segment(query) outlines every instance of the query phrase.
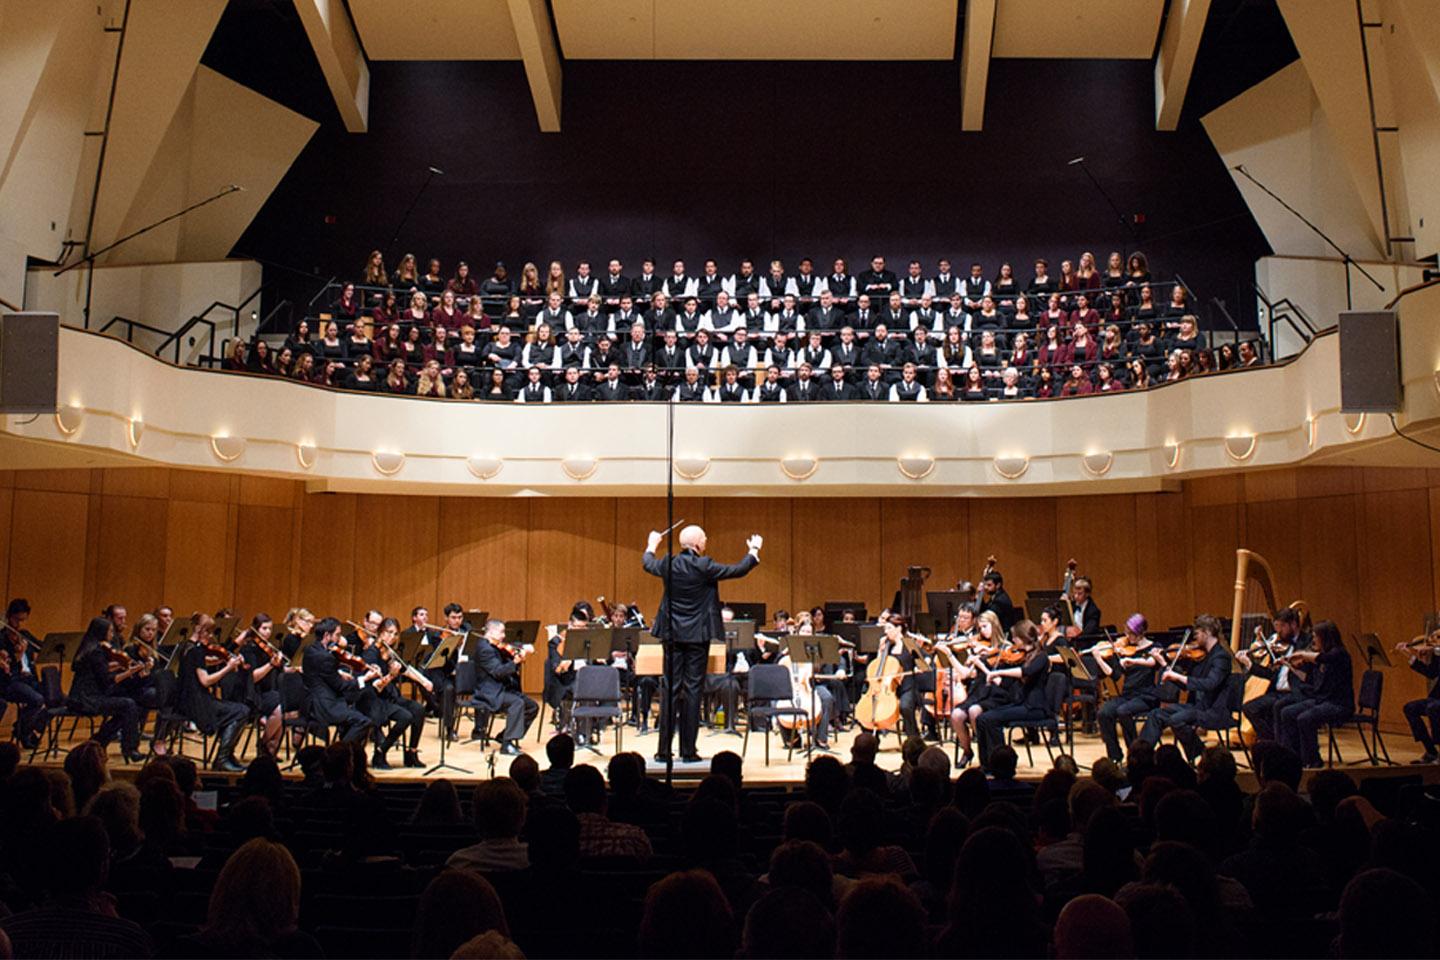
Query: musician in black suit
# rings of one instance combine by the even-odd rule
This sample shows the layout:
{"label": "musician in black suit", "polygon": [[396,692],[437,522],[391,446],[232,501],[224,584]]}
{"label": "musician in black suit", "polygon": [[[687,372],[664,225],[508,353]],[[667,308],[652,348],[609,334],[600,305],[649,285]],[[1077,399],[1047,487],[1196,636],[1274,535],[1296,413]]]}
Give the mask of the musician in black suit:
{"label": "musician in black suit", "polygon": [[1004,627],[1008,630],[1020,619],[1019,614],[1004,587],[1003,575],[997,570],[991,570],[982,580],[976,603],[976,611],[977,615],[993,609]]}
{"label": "musician in black suit", "polygon": [[[665,534],[651,531],[642,560],[645,571],[666,581],[666,589],[653,625],[653,635],[669,645],[670,663],[680,719],[680,759],[686,763],[699,760],[696,743],[700,714],[700,705],[709,641],[724,637],[718,592],[719,580],[743,577],[758,564],[758,554],[764,542],[758,533],[747,539],[747,554],[740,562],[725,566],[704,555],[708,537],[699,525],[689,525],[680,531],[681,554],[657,559],[655,552]],[[673,737],[672,712],[662,711],[658,757],[662,762],[669,757]]]}
{"label": "musician in black suit", "polygon": [[371,727],[370,717],[347,702],[346,696],[356,687],[355,680],[342,672],[333,649],[341,637],[341,626],[338,620],[326,617],[315,626],[316,641],[305,648],[302,657],[303,682],[309,695],[311,717],[320,724],[338,727],[341,738],[346,742],[363,741],[369,734]]}
{"label": "musician in black suit", "polygon": [[1412,763],[1422,764],[1433,763],[1440,757],[1436,747],[1440,740],[1440,657],[1436,657],[1436,650],[1440,645],[1440,630],[1434,630],[1429,635],[1396,645],[1396,650],[1408,657],[1410,668],[1426,679],[1426,694],[1420,698],[1406,702],[1401,709],[1414,738],[1424,749],[1423,755]]}
{"label": "musician in black suit", "polygon": [[1071,601],[1074,625],[1081,628],[1082,635],[1092,635],[1099,634],[1102,621],[1100,608],[1095,604],[1092,595],[1093,584],[1087,576],[1079,576],[1073,581],[1071,589]]}
{"label": "musician in black suit", "polygon": [[617,363],[612,363],[607,367],[605,378],[598,383],[593,390],[591,398],[596,401],[621,401],[630,399],[631,389],[621,378],[621,368]]}
{"label": "musician in black suit", "polygon": [[[481,641],[477,644],[474,657],[476,668],[476,685],[471,701],[474,706],[494,714],[503,713],[506,717],[506,724],[501,734],[501,753],[514,756],[521,753],[519,743],[539,712],[538,704],[519,690],[519,668],[528,653],[528,648],[514,651],[504,644],[505,624],[502,620],[492,619],[486,623]],[[480,731],[476,728],[470,739],[479,739]]]}
{"label": "musician in black suit", "polygon": [[32,611],[28,601],[22,598],[15,598],[7,605],[5,627],[0,633],[0,650],[9,650],[10,670],[0,678],[0,697],[18,707],[13,736],[26,748],[33,748],[40,742],[37,727],[45,714],[45,700],[39,688],[37,669],[32,652],[39,650],[39,641],[23,626]]}
{"label": "musician in black suit", "polygon": [[1203,647],[1204,655],[1186,674],[1171,668],[1161,673],[1160,682],[1176,682],[1191,693],[1191,702],[1170,704],[1151,711],[1139,736],[1153,745],[1158,742],[1165,727],[1172,729],[1188,757],[1193,761],[1203,749],[1203,743],[1194,728],[1217,729],[1227,726],[1230,720],[1226,694],[1234,661],[1228,647],[1220,641],[1222,630],[1218,620],[1206,614],[1196,618],[1193,637]]}
{"label": "musician in black suit", "polygon": [[1241,710],[1251,723],[1257,740],[1275,740],[1280,710],[1303,698],[1304,677],[1293,670],[1287,661],[1280,659],[1291,653],[1309,648],[1309,638],[1302,633],[1300,616],[1296,610],[1286,607],[1274,616],[1274,633],[1266,640],[1261,640],[1262,629],[1257,626],[1257,641],[1267,654],[1265,663],[1254,661],[1247,650],[1236,651],[1235,658],[1248,674],[1269,682],[1265,692],[1246,701]]}

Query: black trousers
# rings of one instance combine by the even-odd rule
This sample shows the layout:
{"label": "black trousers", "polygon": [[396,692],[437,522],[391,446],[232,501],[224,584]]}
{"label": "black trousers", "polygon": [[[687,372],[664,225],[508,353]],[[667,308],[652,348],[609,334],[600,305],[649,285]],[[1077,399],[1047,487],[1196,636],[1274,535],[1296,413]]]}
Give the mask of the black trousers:
{"label": "black trousers", "polygon": [[[373,735],[376,745],[382,752],[386,751],[400,739],[407,727],[413,727],[414,718],[410,710],[397,699],[392,699],[382,696],[375,696],[370,702],[367,710],[372,726]],[[423,730],[423,712],[421,713],[421,724]],[[388,723],[388,730],[381,731]]]}
{"label": "black trousers", "polygon": [[333,711],[336,717],[331,725],[335,726],[338,734],[344,742],[351,742],[363,740],[369,734],[372,724],[370,718],[364,713],[352,706],[345,705],[343,709]]}
{"label": "black trousers", "polygon": [[39,720],[44,716],[45,702],[35,678],[16,675],[9,678],[0,689],[0,694],[5,701],[16,704],[18,712],[15,728],[15,737],[23,742],[32,735]]}
{"label": "black trousers", "polygon": [[1278,740],[1278,720],[1280,712],[1284,707],[1304,699],[1297,691],[1279,691],[1272,687],[1266,693],[1245,702],[1242,706],[1242,713],[1250,722],[1255,731],[1257,740]]}
{"label": "black trousers", "polygon": [[[1415,740],[1424,746],[1427,752],[1432,751],[1440,740],[1440,698],[1422,698],[1406,702],[1403,706],[1403,713]],[[1429,730],[1426,725],[1427,718],[1429,722]]]}
{"label": "black trousers", "polygon": [[739,678],[733,673],[706,675],[704,685],[706,694],[719,700],[723,707],[725,716],[724,728],[731,731],[735,730],[735,719],[741,687]]}
{"label": "black trousers", "polygon": [[[491,712],[506,715],[506,724],[500,736],[502,742],[518,741],[523,738],[528,727],[533,723],[539,712],[539,706],[533,699],[510,689],[501,694],[498,708]],[[472,735],[478,738],[481,732],[477,726]],[[476,703],[475,706],[485,710],[485,705]]]}
{"label": "black trousers", "polygon": [[103,696],[90,699],[85,705],[93,712],[104,716],[105,720],[96,737],[103,745],[119,737],[122,749],[126,753],[133,754],[138,752],[140,736],[140,707],[134,700],[121,696]]}
{"label": "black trousers", "polygon": [[[1125,748],[1137,738],[1134,716],[1145,713],[1159,706],[1159,694],[1153,690],[1129,695],[1122,694],[1106,700],[1100,705],[1097,714],[1100,733],[1109,757],[1117,761],[1124,760]],[[1123,745],[1117,737],[1117,724],[1124,737]]]}
{"label": "black trousers", "polygon": [[[672,643],[667,646],[672,662],[671,666],[675,682],[673,698],[678,716],[680,755],[685,756],[696,755],[701,703],[708,655],[708,643]],[[662,709],[659,732],[660,736],[659,754],[671,752],[674,725]]]}

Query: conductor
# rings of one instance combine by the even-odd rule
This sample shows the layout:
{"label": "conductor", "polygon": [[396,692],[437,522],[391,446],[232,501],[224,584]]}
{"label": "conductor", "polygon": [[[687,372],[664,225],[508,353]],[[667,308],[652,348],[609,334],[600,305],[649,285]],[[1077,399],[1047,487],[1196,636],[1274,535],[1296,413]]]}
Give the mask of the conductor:
{"label": "conductor", "polygon": [[665,534],[651,531],[643,558],[645,571],[660,578],[670,577],[654,622],[653,634],[666,644],[672,660],[671,672],[675,701],[668,716],[663,711],[660,721],[660,744],[656,759],[663,762],[669,759],[673,733],[671,718],[678,708],[680,732],[680,761],[694,762],[699,760],[696,742],[699,724],[701,699],[709,642],[724,637],[718,593],[718,580],[744,577],[757,563],[763,540],[757,533],[747,539],[748,554],[736,564],[721,564],[704,555],[708,539],[699,525],[688,525],[679,532],[681,551],[678,556],[658,558],[655,553]]}

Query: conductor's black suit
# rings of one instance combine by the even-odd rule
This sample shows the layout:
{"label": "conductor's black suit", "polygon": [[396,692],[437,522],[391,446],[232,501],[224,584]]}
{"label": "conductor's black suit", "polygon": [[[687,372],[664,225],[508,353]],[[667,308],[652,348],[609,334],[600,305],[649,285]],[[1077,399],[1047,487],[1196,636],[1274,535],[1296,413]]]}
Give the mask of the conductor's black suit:
{"label": "conductor's black suit", "polygon": [[[654,621],[653,634],[667,644],[672,653],[672,667],[680,722],[680,752],[682,759],[697,756],[696,740],[699,726],[700,705],[709,642],[724,637],[718,592],[719,580],[744,577],[759,561],[752,552],[736,564],[723,564],[687,548],[675,557],[658,558],[649,550],[643,556],[644,569],[651,575],[665,579],[669,570],[670,580]],[[660,754],[669,753],[672,735],[670,717],[662,713],[660,724]]]}

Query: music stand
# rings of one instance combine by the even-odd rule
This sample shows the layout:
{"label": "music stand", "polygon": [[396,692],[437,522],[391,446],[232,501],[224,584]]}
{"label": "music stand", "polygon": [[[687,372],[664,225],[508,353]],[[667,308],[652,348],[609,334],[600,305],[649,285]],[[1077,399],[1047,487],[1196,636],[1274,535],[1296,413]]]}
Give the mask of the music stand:
{"label": "music stand", "polygon": [[35,659],[37,665],[52,661],[61,665],[71,662],[83,636],[81,632],[52,632],[45,635]]}
{"label": "music stand", "polygon": [[961,607],[969,605],[964,593],[958,590],[928,591],[926,597],[928,612],[935,615],[945,624],[948,632],[949,625],[954,623],[957,614]]}
{"label": "music stand", "polygon": [[881,641],[885,634],[885,626],[878,624],[860,624],[857,636],[857,651],[866,654],[873,654],[878,652]]}
{"label": "music stand", "polygon": [[[441,700],[441,718],[440,754],[438,762],[421,775],[427,777],[440,770],[449,770],[469,775],[472,771],[448,763],[446,757],[451,717],[455,708],[454,698],[455,693],[453,684],[447,684],[442,687]],[[443,668],[452,654],[474,634],[448,633],[436,644],[432,647],[424,665],[419,669],[426,670]]]}
{"label": "music stand", "polygon": [[828,628],[842,621],[845,611],[853,613],[856,621],[862,621],[868,618],[868,613],[864,601],[826,601],[822,606],[826,624]]}
{"label": "music stand", "polygon": [[1384,667],[1388,668],[1392,667],[1393,663],[1382,645],[1378,635],[1370,632],[1359,636],[1355,643],[1366,660],[1367,669],[1374,669],[1376,660]]}
{"label": "music stand", "polygon": [[767,623],[767,605],[763,603],[751,603],[733,602],[721,604],[724,606],[729,607],[734,615],[734,620],[749,620],[758,623]]}
{"label": "music stand", "polygon": [[949,624],[953,623],[953,619],[943,622],[938,614],[931,612],[916,612],[915,617],[915,632],[927,636],[932,636],[943,633],[948,633]]}
{"label": "music stand", "polygon": [[[165,672],[178,679],[182,661],[192,645],[188,638],[179,643],[174,649],[164,668]],[[298,651],[294,665],[298,667]]]}
{"label": "music stand", "polygon": [[1049,597],[1035,597],[1032,592],[1025,598],[1025,609],[1027,618],[1038,624],[1043,611],[1054,604],[1055,600]]}
{"label": "music stand", "polygon": [[[527,646],[534,648],[540,631],[540,620],[517,620],[505,622],[505,641],[517,649]],[[472,642],[469,649],[473,652],[474,647]],[[474,635],[478,641],[480,634]]]}
{"label": "music stand", "polygon": [[814,724],[819,721],[818,690],[816,684],[821,676],[821,669],[827,666],[838,667],[841,663],[839,642],[837,636],[830,634],[800,635],[793,634],[785,638],[785,655],[789,656],[792,664],[808,663],[811,667],[810,694],[811,698],[810,713],[814,719],[807,728],[808,736],[805,752],[808,756],[814,752],[815,735]]}
{"label": "music stand", "polygon": [[724,630],[725,640],[729,649],[733,651],[747,651],[754,647],[754,638],[756,631],[756,623],[752,621],[741,621],[737,620],[724,624]]}
{"label": "music stand", "polygon": [[395,646],[397,651],[404,660],[410,662],[418,652],[425,634],[421,631],[412,626],[399,633]]}
{"label": "music stand", "polygon": [[561,654],[561,659],[577,661],[607,660],[616,649],[625,649],[616,644],[615,633],[619,631],[606,627],[574,627],[567,630]]}
{"label": "music stand", "polygon": [[217,644],[224,646],[229,644],[236,634],[240,623],[240,617],[233,615],[216,620],[214,631]]}
{"label": "music stand", "polygon": [[1073,680],[1081,682],[1090,682],[1094,679],[1075,648],[1067,644],[1059,644],[1054,649],[1060,656]]}

